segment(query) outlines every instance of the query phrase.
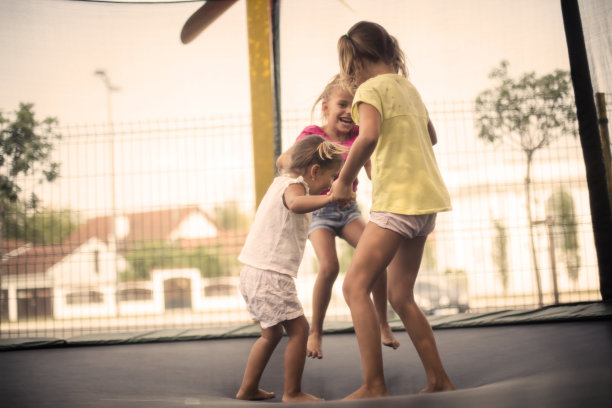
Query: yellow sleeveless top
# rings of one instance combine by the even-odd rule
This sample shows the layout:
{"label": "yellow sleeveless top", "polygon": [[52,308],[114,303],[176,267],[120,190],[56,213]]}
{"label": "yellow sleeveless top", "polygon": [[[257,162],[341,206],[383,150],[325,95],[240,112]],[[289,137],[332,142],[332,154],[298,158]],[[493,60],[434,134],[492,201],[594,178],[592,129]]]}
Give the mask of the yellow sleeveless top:
{"label": "yellow sleeveless top", "polygon": [[357,89],[352,106],[352,115],[355,122],[359,123],[358,104],[365,103],[372,105],[381,115],[381,129],[377,145],[371,157],[372,171],[372,204],[371,211],[379,211],[410,215],[427,214],[451,210],[450,196],[439,170],[427,128],[428,112],[416,88],[403,76],[396,74],[383,74],[367,80]]}

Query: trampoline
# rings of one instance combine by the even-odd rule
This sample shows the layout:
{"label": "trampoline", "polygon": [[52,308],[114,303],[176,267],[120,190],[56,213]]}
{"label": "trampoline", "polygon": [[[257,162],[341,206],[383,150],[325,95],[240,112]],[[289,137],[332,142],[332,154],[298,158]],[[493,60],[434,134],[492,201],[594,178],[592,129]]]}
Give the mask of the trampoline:
{"label": "trampoline", "polygon": [[[446,368],[458,391],[427,395],[416,394],[425,384],[424,372],[406,332],[399,331],[399,322],[393,323],[402,346],[398,350],[384,349],[385,372],[391,397],[369,400],[339,401],[361,384],[361,369],[356,340],[350,325],[327,326],[328,332],[324,338],[325,358],[321,360],[307,360],[303,380],[304,391],[326,398],[324,403],[294,404],[300,406],[392,407],[609,407],[612,401],[612,306],[604,303],[542,308],[536,311],[512,312],[433,318],[432,325]],[[0,383],[0,399],[3,407],[124,407],[128,408],[197,406],[212,407],[259,407],[278,406],[282,392],[284,338],[274,353],[261,381],[262,388],[276,392],[277,398],[263,402],[238,401],[233,398],[241,380],[248,353],[258,331],[257,326],[251,325],[228,332],[195,330],[169,330],[146,333],[131,333],[76,337],[71,339],[15,339],[1,341],[0,364],[3,379]]]}

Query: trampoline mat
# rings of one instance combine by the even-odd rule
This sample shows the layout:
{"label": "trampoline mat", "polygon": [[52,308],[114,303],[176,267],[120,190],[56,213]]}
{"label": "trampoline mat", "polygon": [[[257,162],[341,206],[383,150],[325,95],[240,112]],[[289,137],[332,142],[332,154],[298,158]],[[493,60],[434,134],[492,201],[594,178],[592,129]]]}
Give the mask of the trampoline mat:
{"label": "trampoline mat", "polygon": [[[425,374],[406,332],[395,332],[402,345],[398,350],[384,349],[385,374],[391,396],[373,400],[339,401],[361,385],[361,366],[354,333],[328,334],[324,336],[324,360],[307,360],[303,378],[303,390],[326,399],[323,404],[295,404],[295,406],[400,407],[609,407],[612,400],[612,320],[543,323],[434,330],[439,350],[448,373],[459,390],[451,392],[427,395],[415,394],[425,386]],[[128,408],[200,406],[209,407],[270,407],[279,404],[283,383],[283,354],[287,339],[283,339],[271,359],[261,381],[261,387],[276,393],[276,399],[263,402],[238,401],[233,398],[241,381],[246,359],[255,337],[227,339],[18,350],[0,353],[2,376],[0,383],[0,399],[3,407],[124,407]]]}

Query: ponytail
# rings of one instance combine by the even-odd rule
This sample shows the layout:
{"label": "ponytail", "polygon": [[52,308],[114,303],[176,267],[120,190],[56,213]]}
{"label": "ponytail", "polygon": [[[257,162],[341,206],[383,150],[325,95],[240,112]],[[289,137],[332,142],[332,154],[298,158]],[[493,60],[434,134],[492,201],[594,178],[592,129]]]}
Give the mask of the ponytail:
{"label": "ponytail", "polygon": [[318,135],[309,135],[295,144],[291,157],[291,161],[290,170],[301,173],[310,166],[317,163],[322,168],[329,168],[336,165],[342,164],[344,160],[344,155],[348,153],[348,149],[340,144],[331,142]]}

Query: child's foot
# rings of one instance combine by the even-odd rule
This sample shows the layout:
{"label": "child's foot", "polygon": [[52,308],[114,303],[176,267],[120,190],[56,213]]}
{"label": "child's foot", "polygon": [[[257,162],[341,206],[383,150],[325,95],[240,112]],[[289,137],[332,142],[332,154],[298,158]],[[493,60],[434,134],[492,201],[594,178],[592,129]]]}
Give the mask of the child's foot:
{"label": "child's foot", "polygon": [[323,357],[322,349],[321,344],[322,346],[322,335],[319,333],[313,332],[309,334],[307,342],[307,357],[315,358],[320,359]]}
{"label": "child's foot", "polygon": [[366,388],[363,384],[359,389],[342,399],[345,399],[343,400],[362,399],[369,398],[386,397],[389,395],[387,390],[384,386],[377,388]]}
{"label": "child's foot", "polygon": [[397,349],[400,345],[399,341],[396,339],[390,327],[391,326],[385,325],[387,326],[381,327],[381,340],[383,345],[395,349]]}
{"label": "child's foot", "polygon": [[254,391],[247,391],[239,390],[236,395],[236,399],[245,400],[252,400],[250,401],[271,399],[275,397],[275,393],[266,391],[261,389],[258,389]]}
{"label": "child's foot", "polygon": [[420,391],[420,394],[433,393],[438,392],[451,391],[456,389],[453,384],[450,381],[446,381],[439,384],[428,384],[424,389]]}
{"label": "child's foot", "polygon": [[282,398],[282,403],[308,402],[323,402],[324,399],[316,397],[312,395],[302,392],[298,392],[293,394],[289,394],[285,393]]}

